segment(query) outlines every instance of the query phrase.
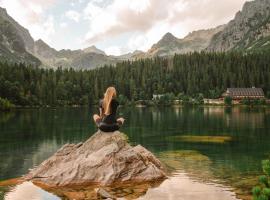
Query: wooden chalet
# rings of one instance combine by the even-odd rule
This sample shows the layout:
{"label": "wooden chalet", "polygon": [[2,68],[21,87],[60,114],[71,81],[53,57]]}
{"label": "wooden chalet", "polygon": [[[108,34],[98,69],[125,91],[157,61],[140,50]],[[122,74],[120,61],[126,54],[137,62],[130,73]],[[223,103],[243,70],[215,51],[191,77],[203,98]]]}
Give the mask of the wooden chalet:
{"label": "wooden chalet", "polygon": [[230,97],[234,100],[249,99],[261,99],[265,98],[264,91],[263,92],[262,88],[257,88],[253,87],[251,88],[227,88],[226,92],[223,95],[223,97],[229,96]]}

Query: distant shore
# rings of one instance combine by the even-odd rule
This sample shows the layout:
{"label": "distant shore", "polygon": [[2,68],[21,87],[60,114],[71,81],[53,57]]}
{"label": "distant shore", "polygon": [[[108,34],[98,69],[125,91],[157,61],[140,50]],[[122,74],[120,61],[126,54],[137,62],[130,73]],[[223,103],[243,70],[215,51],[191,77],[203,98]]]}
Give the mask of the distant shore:
{"label": "distant shore", "polygon": [[[237,106],[246,107],[269,107],[270,105],[267,101],[263,104],[256,104],[250,103],[252,104],[246,104],[238,102],[233,102],[229,105],[224,103],[224,102],[219,100],[215,100],[215,103],[204,103],[184,102],[174,101],[163,103],[159,103],[155,101],[151,100],[141,100],[139,101],[129,101],[124,103],[126,104],[120,104],[120,106],[131,107],[143,108],[146,107],[188,107],[218,107],[239,107]],[[96,107],[98,106],[97,102],[96,104],[86,105],[80,105],[76,104],[72,105],[35,105],[31,106],[29,105],[25,106],[19,105],[14,105],[10,108],[5,110],[0,110],[3,111],[7,111],[23,109],[34,109],[51,108],[55,108],[53,109],[60,108],[71,108],[88,107],[88,108],[92,107]]]}

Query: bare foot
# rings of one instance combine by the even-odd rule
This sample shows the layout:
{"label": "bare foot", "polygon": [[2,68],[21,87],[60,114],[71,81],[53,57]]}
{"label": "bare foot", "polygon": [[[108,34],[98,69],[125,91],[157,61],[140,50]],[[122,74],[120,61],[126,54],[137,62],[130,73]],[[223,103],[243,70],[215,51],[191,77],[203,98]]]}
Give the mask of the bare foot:
{"label": "bare foot", "polygon": [[93,115],[93,119],[96,123],[99,118],[100,120],[100,116],[96,114]]}
{"label": "bare foot", "polygon": [[125,119],[121,117],[122,118],[118,118],[117,121],[118,122],[122,124],[124,123]]}

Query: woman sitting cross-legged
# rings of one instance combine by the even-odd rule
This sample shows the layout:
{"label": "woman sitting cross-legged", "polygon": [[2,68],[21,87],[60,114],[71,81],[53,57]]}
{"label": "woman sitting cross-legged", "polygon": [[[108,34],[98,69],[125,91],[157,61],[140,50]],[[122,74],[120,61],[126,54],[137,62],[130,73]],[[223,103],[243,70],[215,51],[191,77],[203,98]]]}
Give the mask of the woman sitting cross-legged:
{"label": "woman sitting cross-legged", "polygon": [[120,118],[116,119],[116,115],[117,109],[119,105],[118,101],[116,99],[116,89],[113,87],[108,87],[104,95],[104,98],[101,100],[100,101],[99,105],[100,115],[95,114],[94,116],[93,114],[93,118],[96,124],[101,131],[108,132],[112,132],[118,130],[119,130],[120,126],[123,125],[124,121],[124,118]]}

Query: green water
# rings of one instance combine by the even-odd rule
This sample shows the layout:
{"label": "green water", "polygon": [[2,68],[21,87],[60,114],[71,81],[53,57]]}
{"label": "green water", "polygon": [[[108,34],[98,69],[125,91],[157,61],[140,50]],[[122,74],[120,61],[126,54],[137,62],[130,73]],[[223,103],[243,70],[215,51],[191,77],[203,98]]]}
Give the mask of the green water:
{"label": "green water", "polygon": [[[260,164],[262,159],[270,158],[270,108],[253,108],[237,107],[233,108],[213,107],[201,107],[191,108],[187,107],[173,108],[122,108],[118,111],[120,115],[126,118],[125,124],[121,130],[128,135],[132,144],[141,144],[158,156],[172,171],[169,181],[161,184],[161,188],[166,191],[166,185],[171,184],[175,181],[182,184],[187,178],[192,179],[192,183],[199,183],[206,182],[218,184],[218,188],[230,188],[227,190],[236,190],[243,189],[242,193],[246,194],[248,189],[253,183],[246,183],[245,180],[253,179],[261,170]],[[76,143],[85,140],[93,134],[96,130],[91,117],[98,109],[78,108],[60,108],[56,109],[21,110],[10,113],[0,113],[0,181],[21,176],[50,156],[65,143]],[[190,136],[227,136],[231,140],[226,142],[213,142],[187,141],[179,140],[176,136]],[[54,195],[44,193],[44,199],[59,199]],[[157,193],[159,186],[156,190],[150,190],[147,194],[149,198]],[[2,197],[13,189],[6,189],[2,191]]]}

